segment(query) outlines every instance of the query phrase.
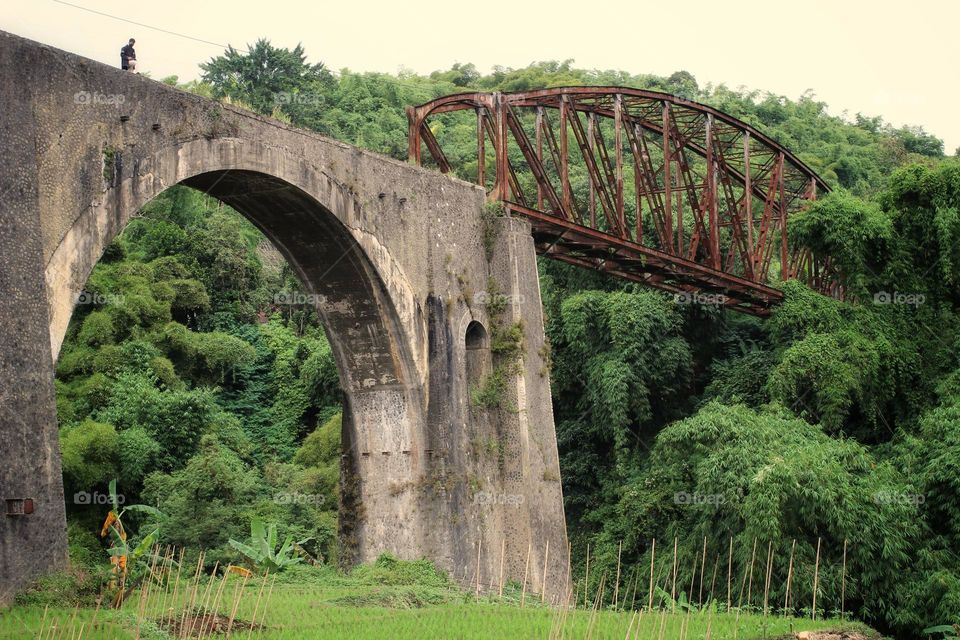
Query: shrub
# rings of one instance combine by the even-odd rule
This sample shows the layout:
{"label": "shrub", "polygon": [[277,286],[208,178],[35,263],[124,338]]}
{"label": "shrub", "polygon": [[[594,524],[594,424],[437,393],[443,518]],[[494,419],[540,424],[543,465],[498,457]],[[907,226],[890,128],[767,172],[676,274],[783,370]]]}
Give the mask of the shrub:
{"label": "shrub", "polygon": [[383,553],[371,564],[358,565],[353,571],[351,575],[362,583],[369,584],[396,586],[401,585],[443,587],[451,586],[451,582],[447,573],[439,569],[429,560],[425,559],[414,561],[407,561],[401,560],[388,553]]}
{"label": "shrub", "polygon": [[114,339],[114,330],[112,318],[107,312],[98,310],[90,313],[84,320],[76,340],[82,344],[94,347],[100,346],[112,343]]}
{"label": "shrub", "polygon": [[68,487],[67,493],[74,491],[90,491],[96,486],[104,483],[116,475],[117,467],[118,437],[113,425],[96,422],[88,419],[78,425],[64,429],[61,434],[61,453],[63,473]]}
{"label": "shrub", "polygon": [[294,456],[294,461],[299,465],[319,467],[335,462],[339,462],[341,441],[342,421],[342,413],[338,413],[304,439],[303,443]]}

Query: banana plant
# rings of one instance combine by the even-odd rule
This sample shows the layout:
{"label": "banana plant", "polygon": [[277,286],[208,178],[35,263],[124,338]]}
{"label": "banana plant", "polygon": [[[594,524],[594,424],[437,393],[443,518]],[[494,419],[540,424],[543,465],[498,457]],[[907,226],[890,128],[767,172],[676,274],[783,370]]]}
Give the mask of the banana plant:
{"label": "banana plant", "polygon": [[281,546],[277,549],[277,526],[274,522],[267,526],[255,515],[251,520],[251,528],[250,545],[233,539],[228,540],[230,545],[245,556],[259,569],[272,572],[281,571],[287,567],[300,563],[303,559],[295,554],[296,548],[308,542],[311,538],[307,538],[294,543],[293,536],[288,535]]}
{"label": "banana plant", "polygon": [[110,536],[111,545],[108,552],[111,557],[112,571],[111,588],[115,590],[113,602],[114,607],[120,607],[126,594],[132,589],[132,585],[128,585],[128,577],[131,567],[136,568],[142,561],[144,554],[152,549],[159,537],[160,529],[159,523],[150,532],[143,536],[135,547],[131,547],[128,541],[128,536],[123,524],[123,517],[128,511],[145,513],[161,519],[165,516],[159,509],[145,505],[129,505],[121,510],[116,487],[116,478],[109,483],[109,490],[112,510],[108,513],[101,530],[101,537]]}

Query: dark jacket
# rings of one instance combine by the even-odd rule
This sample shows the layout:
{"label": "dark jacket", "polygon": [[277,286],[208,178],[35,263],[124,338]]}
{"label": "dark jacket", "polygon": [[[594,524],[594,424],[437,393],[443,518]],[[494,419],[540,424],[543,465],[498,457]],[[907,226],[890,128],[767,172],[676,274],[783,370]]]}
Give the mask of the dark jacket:
{"label": "dark jacket", "polygon": [[136,56],[134,46],[128,44],[121,48],[121,62],[122,66],[127,66],[129,60],[136,60]]}

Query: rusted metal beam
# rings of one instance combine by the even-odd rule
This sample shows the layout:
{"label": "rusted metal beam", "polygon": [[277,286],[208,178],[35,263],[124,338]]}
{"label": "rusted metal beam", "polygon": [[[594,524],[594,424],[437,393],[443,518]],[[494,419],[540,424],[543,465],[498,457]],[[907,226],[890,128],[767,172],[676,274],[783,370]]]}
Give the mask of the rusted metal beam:
{"label": "rusted metal beam", "polygon": [[669,103],[664,100],[662,115],[662,129],[663,175],[665,211],[665,229],[667,244],[666,249],[671,252],[674,250],[673,227],[672,177],[671,172],[672,159],[670,135],[671,129]]}
{"label": "rusted metal beam", "polygon": [[[546,172],[540,161],[539,155],[530,142],[528,137],[523,129],[522,124],[508,105],[505,109],[509,127],[538,184],[538,200],[545,195],[550,203],[553,213],[571,220],[571,216],[563,210],[563,206],[547,177]],[[542,210],[542,205],[537,207]]]}
{"label": "rusted metal beam", "polygon": [[[494,145],[495,175],[489,198],[502,200],[508,209],[536,220],[534,236],[542,235],[549,250],[619,276],[664,288],[679,287],[682,292],[724,291],[738,309],[767,309],[766,295],[773,256],[778,255],[783,279],[797,276],[823,292],[843,292],[829,258],[815,255],[803,247],[791,247],[787,231],[789,216],[830,188],[801,161],[753,127],[707,106],[661,93],[618,87],[566,87],[516,93],[468,93],[444,97],[408,110],[408,157],[421,165],[424,144],[442,172],[453,170],[427,121],[434,115],[465,110],[475,111],[477,135],[477,183],[486,186],[486,140]],[[581,210],[573,193],[571,172],[582,168],[587,172],[589,200]],[[559,110],[559,132],[553,131],[548,111]],[[510,163],[510,148],[519,149],[524,161]],[[580,156],[571,155],[569,134],[572,129]],[[628,220],[627,197],[632,194],[633,220]],[[625,180],[625,171],[633,168],[632,180]],[[598,220],[597,201],[604,215]],[[532,123],[535,136],[527,134]],[[639,246],[655,253],[639,252]]]}
{"label": "rusted metal beam", "polygon": [[485,113],[483,108],[477,106],[476,110],[477,124],[477,181],[478,185],[485,188],[485,168],[486,162],[485,141],[486,137],[485,126]]}
{"label": "rusted metal beam", "polygon": [[451,172],[451,166],[438,142],[426,123],[422,123],[419,131],[420,137],[426,144],[433,158],[437,163],[442,174]]}

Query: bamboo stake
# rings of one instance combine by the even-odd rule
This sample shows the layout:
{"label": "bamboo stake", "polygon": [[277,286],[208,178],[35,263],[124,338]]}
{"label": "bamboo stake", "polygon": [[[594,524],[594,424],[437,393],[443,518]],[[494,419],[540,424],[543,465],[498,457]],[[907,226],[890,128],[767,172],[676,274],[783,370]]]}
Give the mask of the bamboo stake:
{"label": "bamboo stake", "polygon": [[688,597],[688,602],[692,607],[692,595],[696,581],[697,569],[699,559],[699,555],[694,555],[694,563],[691,578]]}
{"label": "bamboo stake", "polygon": [[748,610],[752,603],[752,590],[753,572],[755,557],[757,542],[757,538],[754,539],[753,549],[749,571],[749,582],[747,594],[747,604]]}
{"label": "bamboo stake", "polygon": [[739,591],[738,598],[738,603],[737,610],[741,609],[743,605],[743,598],[745,593],[747,581],[748,573],[748,567],[744,565],[743,572],[743,576],[741,582],[741,587]]}
{"label": "bamboo stake", "polygon": [[772,541],[768,541],[768,551],[765,575],[765,580],[763,604],[764,627],[766,630],[766,624],[768,613],[768,600],[770,585],[772,574],[773,548]]}
{"label": "bamboo stake", "polygon": [[667,594],[671,578],[671,574],[669,562],[662,569],[662,571],[658,571],[657,576],[657,584],[660,584],[660,579],[661,573],[665,574],[663,577],[662,590],[664,594]]}
{"label": "bamboo stake", "polygon": [[840,616],[842,621],[844,620],[845,606],[845,582],[846,568],[847,546],[847,540],[845,537],[843,548],[842,573],[841,586],[841,611]]}
{"label": "bamboo stake", "polygon": [[573,597],[573,601],[571,604],[568,599],[568,605],[563,614],[563,618],[560,630],[559,629],[560,634],[559,637],[563,637],[563,630],[570,615],[571,615],[571,611],[576,611],[578,604],[579,604],[578,599],[579,595],[578,590],[572,593]]}
{"label": "bamboo stake", "polygon": [[790,559],[789,560],[787,581],[784,604],[784,617],[786,617],[789,609],[793,571],[795,546],[797,540],[793,539],[791,547]]}
{"label": "bamboo stake", "polygon": [[[635,577],[632,590],[630,609],[633,610],[635,606],[636,597],[640,572],[639,566],[634,566],[634,573]],[[623,603],[626,607],[626,598]]]}
{"label": "bamboo stake", "polygon": [[505,538],[502,538],[501,543],[501,554],[499,570],[499,591],[498,596],[501,600],[503,596],[503,591],[504,583],[503,579],[504,573],[505,545]]}
{"label": "bamboo stake", "polygon": [[768,591],[768,578],[770,571],[770,566],[772,550],[772,540],[768,540],[768,551],[766,555],[766,561],[764,569],[764,598],[762,608],[765,616],[766,610],[766,599]]}
{"label": "bamboo stake", "polygon": [[269,570],[267,570],[264,575],[258,594],[248,631],[247,638],[251,638],[256,623],[257,613],[258,615],[261,600],[269,574]]}
{"label": "bamboo stake", "polygon": [[521,604],[521,608],[525,607],[524,606],[525,600],[525,591],[526,589],[530,555],[532,543],[528,541],[528,549],[526,557],[524,575],[522,589]]}
{"label": "bamboo stake", "polygon": [[702,606],[703,586],[704,574],[706,565],[707,539],[704,535],[703,545],[703,549],[701,563],[701,568],[698,599],[698,604]]}
{"label": "bamboo stake", "polygon": [[482,538],[482,535],[478,540],[477,562],[476,569],[476,599],[479,603],[480,593],[480,584],[481,576],[480,578],[481,566]]}
{"label": "bamboo stake", "polygon": [[[136,638],[140,638],[141,627],[142,621],[149,596],[159,550],[159,546],[155,546],[153,550],[153,555],[149,573],[149,578],[146,585],[141,589],[140,596],[140,600],[138,604],[137,623]],[[121,604],[123,600],[123,594],[121,590],[120,600]],[[122,581],[120,587],[122,591],[125,587]]]}
{"label": "bamboo stake", "polygon": [[615,610],[618,605],[619,585],[621,566],[622,544],[622,539],[618,546],[618,556],[617,565],[615,586],[613,598],[613,604]]}
{"label": "bamboo stake", "polygon": [[677,561],[678,539],[679,538],[675,537],[674,551],[673,562],[673,576],[671,590],[671,597],[673,601],[673,607],[672,607],[674,614],[676,609],[676,588],[677,566]]}
{"label": "bamboo stake", "polygon": [[658,640],[663,640],[665,624],[665,620],[666,610],[661,608],[660,623],[658,635]]}
{"label": "bamboo stake", "polygon": [[41,621],[40,630],[40,634],[37,640],[43,640],[43,636],[46,635],[47,628],[46,627],[46,621],[48,613],[49,607],[49,603],[47,603],[44,609],[44,613]]}
{"label": "bamboo stake", "polygon": [[639,636],[640,638],[641,629],[644,619],[644,611],[642,606],[638,613],[639,613],[637,622],[637,626],[633,636],[633,640],[638,640]]}
{"label": "bamboo stake", "polygon": [[547,572],[548,568],[549,546],[550,541],[547,539],[545,547],[545,552],[542,576],[541,601],[542,603],[545,602],[546,591],[547,589]]}
{"label": "bamboo stake", "polygon": [[718,572],[719,564],[719,550],[716,555],[715,560],[712,578],[711,582],[710,593],[708,601],[715,601],[715,586]]}
{"label": "bamboo stake", "polygon": [[623,640],[629,640],[631,631],[632,631],[634,623],[636,619],[637,613],[638,612],[634,611],[629,624],[625,635]]}
{"label": "bamboo stake", "polygon": [[732,575],[732,562],[733,542],[733,538],[731,535],[729,541],[728,564],[727,596],[727,611],[731,609],[732,601],[731,583]]}
{"label": "bamboo stake", "polygon": [[648,610],[652,610],[653,599],[654,589],[653,591],[654,583],[654,566],[656,551],[656,540],[654,537],[652,541],[651,552],[650,577],[649,588],[649,597]]}
{"label": "bamboo stake", "polygon": [[[266,613],[267,604],[271,601],[272,596],[272,592],[274,588],[276,581],[276,577],[275,575],[271,582],[271,585],[267,597],[267,603],[264,604],[264,616]],[[262,622],[258,634],[258,640],[262,637],[265,626]]]}
{"label": "bamboo stake", "polygon": [[602,600],[606,574],[605,571],[601,577],[596,597],[595,597],[590,619],[588,625],[587,633],[585,637],[588,639],[592,637],[593,628],[595,624],[598,615],[600,604]]}
{"label": "bamboo stake", "polygon": [[552,640],[559,638],[559,629],[561,628],[563,612],[563,608],[556,608],[551,615],[551,626],[548,637]]}
{"label": "bamboo stake", "polygon": [[[79,604],[77,604],[71,617],[70,622],[70,637],[73,638],[73,631],[75,627],[75,623],[79,610]],[[66,633],[66,627],[64,627],[63,632]]]}
{"label": "bamboo stake", "polygon": [[164,559],[166,569],[161,571],[161,575],[163,579],[164,585],[163,595],[161,601],[160,615],[161,619],[166,615],[167,603],[172,572],[171,566],[175,552],[175,548],[169,546],[168,552]]}
{"label": "bamboo stake", "polygon": [[818,537],[817,551],[815,565],[815,571],[813,585],[813,598],[812,619],[816,621],[816,605],[818,581],[819,562],[820,556],[821,538]]}
{"label": "bamboo stake", "polygon": [[191,621],[190,630],[187,635],[188,638],[193,635],[194,628],[197,622],[198,616],[201,620],[201,632],[202,630],[202,621],[205,620],[205,616],[208,609],[209,598],[213,583],[215,582],[215,576],[216,570],[219,565],[219,561],[217,561],[214,566],[213,571],[206,587],[203,595],[200,600],[202,604],[202,610],[195,614],[194,613]]}
{"label": "bamboo stake", "polygon": [[589,575],[590,563],[590,546],[589,541],[587,545],[586,560],[586,566],[584,582],[584,602],[586,605],[588,594]]}
{"label": "bamboo stake", "polygon": [[249,575],[244,575],[243,581],[234,597],[234,601],[232,607],[227,629],[226,636],[229,637],[232,631],[233,624],[237,614],[240,602],[243,596],[245,587],[248,581]]}
{"label": "bamboo stake", "polygon": [[[219,608],[222,599],[222,595],[225,589],[230,573],[229,566],[224,570],[224,574],[214,600],[212,610],[212,616],[213,618],[209,627],[209,635],[213,636],[214,630],[214,622],[218,616]],[[200,639],[207,635],[202,626],[201,628]]]}
{"label": "bamboo stake", "polygon": [[198,561],[193,582],[193,587],[191,596],[189,601],[189,605],[184,607],[182,615],[180,628],[182,633],[185,629],[186,617],[188,613],[192,613],[196,598],[202,567],[202,563],[206,552],[202,550],[198,557]]}
{"label": "bamboo stake", "polygon": [[185,548],[182,547],[178,564],[178,568],[171,605],[169,610],[170,612],[169,618],[171,625],[176,617],[173,612],[176,605],[179,592],[179,587],[183,563]]}

